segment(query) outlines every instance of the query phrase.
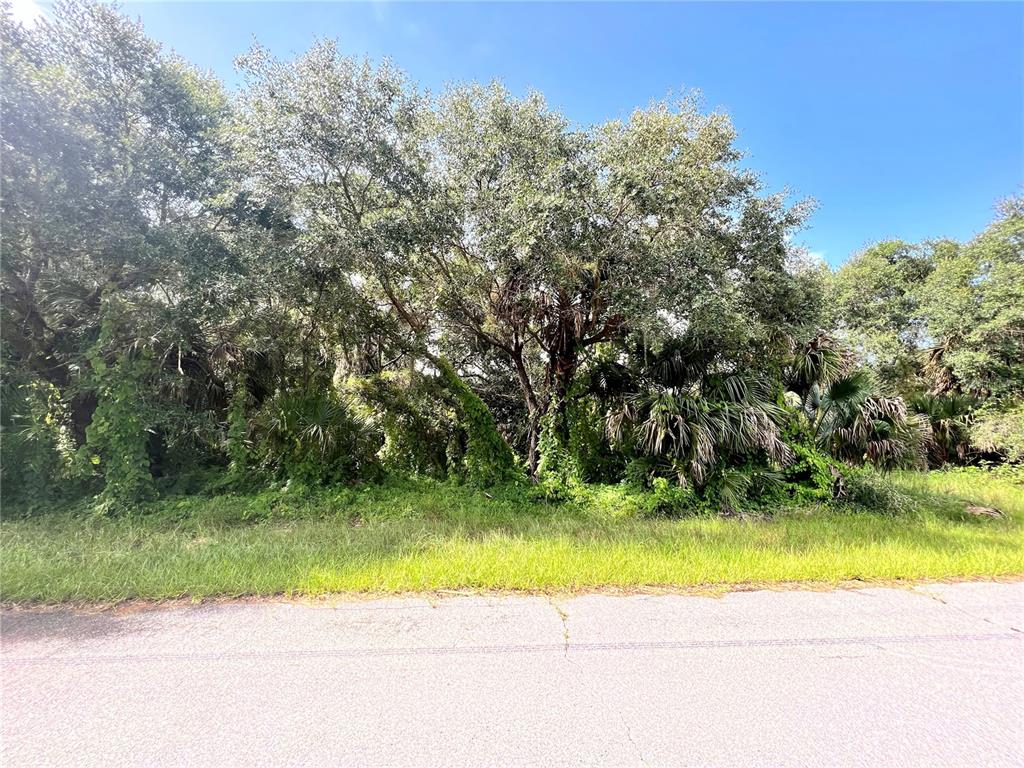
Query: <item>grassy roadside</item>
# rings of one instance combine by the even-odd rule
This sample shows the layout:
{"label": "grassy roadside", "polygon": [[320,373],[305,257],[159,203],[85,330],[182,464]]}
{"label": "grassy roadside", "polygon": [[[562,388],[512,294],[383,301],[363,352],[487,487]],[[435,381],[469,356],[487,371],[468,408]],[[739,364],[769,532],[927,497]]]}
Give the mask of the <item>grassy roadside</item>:
{"label": "grassy roadside", "polygon": [[[1003,478],[956,473],[894,475],[894,481],[914,497],[914,510],[901,516],[808,508],[787,510],[765,519],[743,520],[701,517],[672,520],[641,518],[621,488],[593,488],[577,501],[556,505],[529,502],[521,490],[484,494],[456,486],[420,481],[398,481],[357,491],[341,488],[298,497],[273,490],[252,496],[191,497],[161,501],[132,519],[97,519],[69,510],[36,517],[0,521],[0,593],[5,602],[119,601],[123,599],[352,592],[383,593],[451,589],[556,590],[765,583],[996,577],[1024,574],[1024,489]],[[1009,515],[1004,519],[976,518],[963,513],[964,500],[998,507]]]}

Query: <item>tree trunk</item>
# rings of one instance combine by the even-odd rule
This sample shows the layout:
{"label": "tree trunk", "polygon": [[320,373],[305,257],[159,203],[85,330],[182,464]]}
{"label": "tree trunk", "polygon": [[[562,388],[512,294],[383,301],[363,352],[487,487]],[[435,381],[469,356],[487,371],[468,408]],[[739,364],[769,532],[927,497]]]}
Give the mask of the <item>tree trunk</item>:
{"label": "tree trunk", "polygon": [[522,392],[528,415],[527,452],[527,465],[530,477],[535,479],[538,463],[538,448],[540,428],[540,421],[545,409],[541,406],[528,373],[523,355],[523,347],[522,343],[517,343],[508,351],[513,363]]}
{"label": "tree trunk", "polygon": [[536,479],[539,460],[539,452],[538,452],[540,432],[540,425],[542,414],[539,412],[533,412],[529,414],[528,429],[527,462],[529,474],[531,479]]}
{"label": "tree trunk", "polygon": [[567,402],[578,365],[578,349],[575,336],[568,332],[559,335],[561,343],[557,348],[553,348],[550,357],[550,374],[553,385],[553,393],[552,404],[555,409],[555,417],[554,426],[557,437],[564,444],[568,444]]}

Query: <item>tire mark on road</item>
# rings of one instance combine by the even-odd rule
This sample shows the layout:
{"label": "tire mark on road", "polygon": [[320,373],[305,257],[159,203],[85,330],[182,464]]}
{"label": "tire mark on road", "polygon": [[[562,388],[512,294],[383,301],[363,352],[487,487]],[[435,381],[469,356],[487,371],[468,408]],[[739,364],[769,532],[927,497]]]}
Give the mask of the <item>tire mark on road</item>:
{"label": "tire mark on road", "polygon": [[185,653],[148,653],[113,655],[10,657],[0,660],[0,666],[14,667],[32,665],[91,665],[159,661],[225,661],[259,659],[341,658],[458,655],[501,655],[560,652],[564,654],[607,651],[674,651],[743,648],[774,648],[828,646],[893,646],[922,644],[1009,641],[1024,644],[1024,636],[1014,632],[981,634],[943,634],[896,636],[868,636],[726,640],[645,641],[454,646],[376,648],[346,648],[199,652]]}

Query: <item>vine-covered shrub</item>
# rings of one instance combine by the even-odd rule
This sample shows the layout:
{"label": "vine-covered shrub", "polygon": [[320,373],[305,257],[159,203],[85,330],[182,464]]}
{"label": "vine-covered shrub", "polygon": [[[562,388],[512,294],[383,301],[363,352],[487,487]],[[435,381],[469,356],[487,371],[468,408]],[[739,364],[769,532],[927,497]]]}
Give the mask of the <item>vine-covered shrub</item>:
{"label": "vine-covered shrub", "polygon": [[83,459],[93,466],[103,478],[104,486],[96,500],[98,512],[117,513],[131,510],[135,504],[154,498],[156,493],[150,468],[149,444],[153,426],[153,416],[146,400],[146,384],[153,371],[152,354],[146,347],[131,353],[124,353],[112,364],[108,364],[98,350],[91,357],[91,384],[97,396],[97,406],[86,432],[86,443],[81,452]]}
{"label": "vine-covered shrub", "polygon": [[[533,495],[549,500],[561,500],[571,495],[582,484],[600,482],[616,482],[622,479],[628,459],[629,446],[612,447],[604,428],[604,415],[597,399],[580,392],[581,386],[571,392],[563,412],[552,406],[541,419],[538,446],[537,486]],[[564,418],[564,432],[557,429],[556,419]],[[640,485],[648,486],[646,481]]]}
{"label": "vine-covered shrub", "polygon": [[467,477],[471,482],[483,486],[490,486],[509,480],[516,475],[517,469],[513,452],[499,431],[493,416],[485,404],[457,374],[451,364],[440,357],[434,360],[446,385],[457,401],[461,425],[466,430],[467,442],[463,463]]}
{"label": "vine-covered shrub", "polygon": [[581,472],[579,464],[565,438],[559,434],[556,422],[559,415],[556,409],[552,407],[542,418],[538,446],[537,484],[533,495],[551,501],[559,501],[565,499],[573,488],[581,483]]}
{"label": "vine-covered shrub", "polygon": [[157,491],[151,469],[153,453],[159,451],[159,422],[168,420],[153,406],[159,391],[159,366],[150,347],[130,334],[129,303],[111,284],[104,288],[101,296],[99,334],[87,356],[89,365],[81,386],[90,391],[96,400],[96,408],[85,431],[85,442],[76,452],[73,467],[79,477],[102,477],[102,489],[95,499],[95,510],[106,515],[133,511],[138,504],[156,498]]}
{"label": "vine-covered shrub", "polygon": [[351,379],[348,386],[382,430],[384,440],[379,456],[384,469],[443,478],[451,471],[457,471],[464,458],[467,440],[465,431],[460,425],[454,397],[433,378],[414,372],[395,372]]}
{"label": "vine-covered shrub", "polygon": [[994,454],[1010,462],[1024,463],[1024,401],[1010,401],[989,404],[977,411],[970,429],[971,440],[977,448]]}
{"label": "vine-covered shrub", "polygon": [[793,461],[782,469],[782,476],[784,480],[787,496],[791,499],[802,502],[828,502],[834,497],[834,488],[839,471],[837,462],[811,445],[795,441],[788,443],[794,457]]}
{"label": "vine-covered shrub", "polygon": [[253,419],[252,428],[255,458],[261,468],[274,477],[306,484],[337,482],[343,483],[375,478],[380,471],[376,455],[381,446],[381,437],[330,384],[321,384],[304,389],[279,390],[263,404]]}
{"label": "vine-covered shrub", "polygon": [[707,508],[691,486],[674,483],[663,477],[656,477],[652,480],[645,511],[648,516],[654,516],[677,517],[706,510]]}
{"label": "vine-covered shrub", "polygon": [[11,375],[5,369],[0,394],[0,486],[5,500],[25,503],[32,507],[52,500],[69,481],[67,470],[72,449],[70,437],[66,428],[59,394],[53,386],[44,382]]}
{"label": "vine-covered shrub", "polygon": [[789,420],[781,433],[793,459],[781,468],[783,499],[799,502],[822,503],[832,501],[842,476],[842,465],[826,453],[817,445],[809,424],[798,409],[793,409],[789,415]]}
{"label": "vine-covered shrub", "polygon": [[605,414],[597,398],[580,394],[571,397],[566,410],[568,425],[568,451],[573,460],[578,479],[583,482],[618,482],[622,477],[628,455],[624,449],[616,450],[611,444],[604,428]]}

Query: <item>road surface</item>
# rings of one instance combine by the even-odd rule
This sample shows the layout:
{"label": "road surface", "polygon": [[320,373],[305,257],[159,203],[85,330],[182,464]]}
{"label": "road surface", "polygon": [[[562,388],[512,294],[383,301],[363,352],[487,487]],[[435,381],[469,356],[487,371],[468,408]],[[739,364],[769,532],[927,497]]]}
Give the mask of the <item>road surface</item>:
{"label": "road surface", "polygon": [[731,593],[721,597],[588,595],[564,598],[485,596],[368,601],[239,603],[87,612],[14,610],[2,614],[2,765],[250,766],[255,765],[482,766],[1023,766],[1024,756],[1024,584],[977,583],[894,589]]}

